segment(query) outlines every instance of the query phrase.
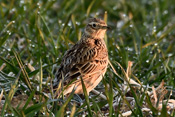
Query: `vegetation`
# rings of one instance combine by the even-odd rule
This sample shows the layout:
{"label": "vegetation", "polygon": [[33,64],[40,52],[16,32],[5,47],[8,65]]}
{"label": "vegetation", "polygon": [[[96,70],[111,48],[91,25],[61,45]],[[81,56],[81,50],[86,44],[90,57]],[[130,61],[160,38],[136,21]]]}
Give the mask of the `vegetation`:
{"label": "vegetation", "polygon": [[[1,116],[68,116],[80,116],[84,115],[93,116],[118,116],[125,112],[132,112],[132,116],[140,115],[141,116],[175,116],[174,110],[167,110],[167,103],[163,104],[162,109],[158,108],[158,105],[161,100],[157,94],[158,100],[154,106],[152,98],[146,91],[154,91],[151,86],[157,87],[164,79],[164,84],[168,93],[163,98],[168,100],[175,98],[175,45],[175,0],[169,0],[94,0],[47,0],[49,1],[41,0],[2,0],[0,3],[0,87],[0,108]],[[72,94],[67,97],[59,97],[54,100],[54,94],[51,87],[55,72],[66,50],[80,39],[88,17],[95,17],[104,19],[113,30],[108,31],[105,39],[109,52],[109,58],[113,67],[109,65],[108,70],[102,81],[96,89],[97,91],[102,92],[106,99],[101,99],[99,95],[95,95],[91,92],[89,97],[87,96],[86,89],[82,89],[85,93],[85,98]],[[134,88],[127,79],[129,77],[140,84],[141,88]],[[149,111],[143,112],[142,107],[150,109]],[[132,68],[129,64],[132,60]],[[130,102],[128,97],[132,98]],[[128,72],[126,72],[128,67]]]}

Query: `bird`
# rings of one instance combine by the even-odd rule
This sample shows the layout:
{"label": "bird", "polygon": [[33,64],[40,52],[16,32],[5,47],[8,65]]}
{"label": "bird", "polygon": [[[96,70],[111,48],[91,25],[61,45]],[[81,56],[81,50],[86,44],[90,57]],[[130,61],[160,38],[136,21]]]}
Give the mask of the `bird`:
{"label": "bird", "polygon": [[80,40],[68,50],[65,53],[63,57],[60,65],[56,73],[55,78],[53,82],[53,89],[56,90],[56,87],[57,89],[59,84],[61,81],[64,88],[63,95],[70,94],[73,90],[74,89],[75,90],[74,94],[83,94],[83,90],[82,83],[80,78],[82,78],[86,88],[88,96],[91,90],[92,90],[99,84],[106,72],[108,64],[108,50],[104,40],[104,38],[106,31],[111,28],[102,20],[97,18],[89,18],[86,26]]}

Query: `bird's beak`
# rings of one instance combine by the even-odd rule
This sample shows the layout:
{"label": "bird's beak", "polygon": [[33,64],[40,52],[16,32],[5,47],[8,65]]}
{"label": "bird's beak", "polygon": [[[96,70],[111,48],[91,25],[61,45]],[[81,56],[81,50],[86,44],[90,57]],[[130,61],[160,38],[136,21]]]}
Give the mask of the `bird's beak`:
{"label": "bird's beak", "polygon": [[108,26],[102,26],[102,29],[108,29],[106,30],[112,29]]}
{"label": "bird's beak", "polygon": [[110,30],[112,28],[108,26],[107,25],[107,29]]}

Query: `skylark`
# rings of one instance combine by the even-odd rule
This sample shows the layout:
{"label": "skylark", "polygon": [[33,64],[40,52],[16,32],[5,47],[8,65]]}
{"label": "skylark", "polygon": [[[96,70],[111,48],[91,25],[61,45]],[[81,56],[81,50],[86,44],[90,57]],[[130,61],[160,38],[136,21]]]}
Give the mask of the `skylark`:
{"label": "skylark", "polygon": [[[83,80],[88,94],[92,90],[97,86],[106,72],[107,67],[108,63],[108,51],[105,43],[103,39],[105,34],[105,33],[109,27],[107,25],[104,21],[96,18],[89,18],[88,23],[85,28],[84,33],[79,41],[71,48],[64,54],[62,61],[58,69],[53,85],[53,86],[55,90],[58,86],[58,85],[61,80],[64,86],[64,90],[63,94],[65,95],[72,92],[72,91],[75,86],[75,93],[79,94],[83,94],[83,91],[80,76]],[[73,83],[66,87],[66,85],[70,83],[72,81],[73,81]]]}

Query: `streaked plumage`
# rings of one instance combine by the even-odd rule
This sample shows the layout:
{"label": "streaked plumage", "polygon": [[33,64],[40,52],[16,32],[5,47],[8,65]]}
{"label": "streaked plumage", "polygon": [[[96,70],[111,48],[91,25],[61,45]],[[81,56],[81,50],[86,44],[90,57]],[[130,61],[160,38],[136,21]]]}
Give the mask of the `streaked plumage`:
{"label": "streaked plumage", "polygon": [[74,82],[64,90],[64,95],[72,92],[74,85],[76,88],[75,93],[80,94],[84,93],[83,92],[80,76],[82,78],[84,82],[88,93],[98,85],[105,73],[107,68],[108,62],[108,52],[105,43],[103,39],[106,31],[108,27],[106,23],[102,20],[94,18],[89,19],[89,20],[84,32],[84,33],[79,41],[71,48],[67,51],[63,57],[62,61],[56,74],[56,75],[53,86],[54,86],[54,89],[57,88],[59,83],[63,76],[64,80],[63,81],[64,87],[69,83],[74,80]]}

